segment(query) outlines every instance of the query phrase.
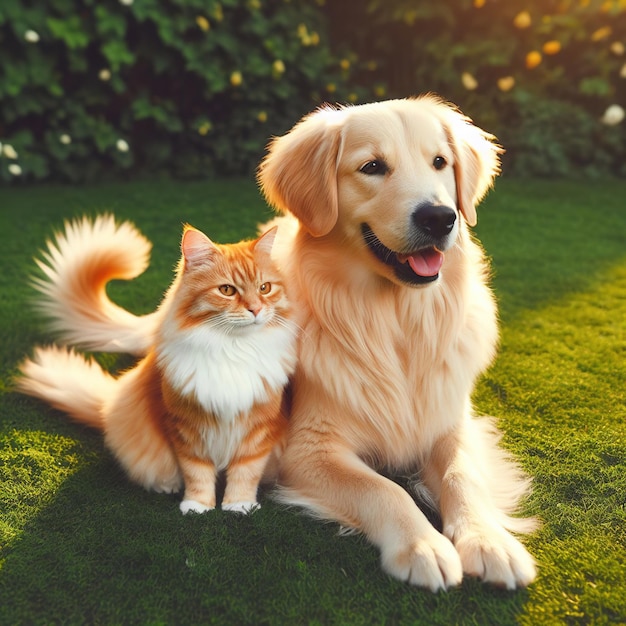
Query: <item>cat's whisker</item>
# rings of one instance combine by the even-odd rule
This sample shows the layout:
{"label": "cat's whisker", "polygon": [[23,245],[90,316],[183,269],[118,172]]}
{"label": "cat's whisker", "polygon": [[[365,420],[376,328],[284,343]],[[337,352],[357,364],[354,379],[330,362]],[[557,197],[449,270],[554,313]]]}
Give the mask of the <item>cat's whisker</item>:
{"label": "cat's whisker", "polygon": [[276,316],[272,321],[286,329],[294,329],[298,334],[305,333],[304,328],[295,322],[295,321],[284,318],[280,316]]}

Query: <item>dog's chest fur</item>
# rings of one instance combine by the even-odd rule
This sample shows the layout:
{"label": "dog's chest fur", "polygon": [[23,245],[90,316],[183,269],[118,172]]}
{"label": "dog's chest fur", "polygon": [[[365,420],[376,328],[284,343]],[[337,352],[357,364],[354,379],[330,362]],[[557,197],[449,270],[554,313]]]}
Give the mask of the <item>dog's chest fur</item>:
{"label": "dog's chest fur", "polygon": [[[330,407],[341,407],[341,420],[332,420],[332,428],[343,428],[343,437],[349,440],[359,454],[376,458],[384,464],[395,466],[412,463],[430,449],[434,440],[449,430],[470,411],[467,401],[477,377],[492,360],[497,340],[496,306],[484,281],[481,263],[463,264],[466,256],[482,257],[481,249],[472,242],[466,241],[467,251],[450,259],[449,272],[440,279],[448,282],[417,289],[383,284],[379,281],[362,289],[335,284],[332,289],[333,298],[321,303],[311,302],[300,345],[300,368],[308,390],[317,389],[322,403],[326,398]],[[323,409],[315,420],[317,428],[323,420]],[[317,280],[312,267],[306,281]]]}

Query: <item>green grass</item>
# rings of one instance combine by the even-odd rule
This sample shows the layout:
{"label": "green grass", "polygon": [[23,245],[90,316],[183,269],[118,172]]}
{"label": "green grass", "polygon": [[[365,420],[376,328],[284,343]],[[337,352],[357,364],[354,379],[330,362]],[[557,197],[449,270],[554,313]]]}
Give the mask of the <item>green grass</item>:
{"label": "green grass", "polygon": [[[502,335],[500,357],[480,382],[474,399],[480,411],[498,416],[506,444],[535,479],[535,491],[526,508],[543,520],[543,528],[526,541],[541,566],[538,580],[528,589],[510,593],[469,580],[450,593],[434,595],[391,580],[380,572],[377,552],[359,536],[339,537],[335,524],[323,524],[265,500],[263,509],[248,518],[216,512],[203,516],[180,516],[177,497],[147,493],[129,483],[104,449],[99,435],[65,420],[62,415],[10,390],[17,364],[35,343],[47,341],[44,326],[29,309],[32,256],[64,218],[106,210],[133,220],[154,243],[152,268],[131,284],[114,284],[114,297],[138,313],[153,309],[171,278],[183,222],[190,222],[222,243],[254,234],[256,223],[270,215],[251,181],[234,181],[188,184],[160,182],[68,188],[0,189],[0,335],[2,350],[0,385],[0,623],[127,624],[599,624],[626,623],[626,240],[626,183],[561,183],[500,181],[479,212],[478,234],[494,263],[494,285],[501,305]],[[127,358],[109,357],[104,361],[112,367],[129,362]]]}

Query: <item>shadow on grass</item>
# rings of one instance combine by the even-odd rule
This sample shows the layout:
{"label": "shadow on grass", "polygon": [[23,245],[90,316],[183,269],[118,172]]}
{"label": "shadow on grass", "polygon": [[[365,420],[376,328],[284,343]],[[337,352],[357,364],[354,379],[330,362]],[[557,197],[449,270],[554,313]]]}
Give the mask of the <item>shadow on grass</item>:
{"label": "shadow on grass", "polygon": [[336,524],[321,524],[293,510],[286,510],[263,497],[263,508],[249,517],[214,511],[208,514],[183,516],[178,512],[178,496],[147,493],[127,482],[117,465],[105,454],[65,480],[55,492],[54,499],[26,524],[19,538],[6,548],[0,576],[0,623],[51,623],[284,624],[386,624],[515,623],[515,615],[522,610],[527,592],[506,593],[468,579],[460,589],[436,595],[393,581],[380,571],[377,552],[360,536],[338,537]]}

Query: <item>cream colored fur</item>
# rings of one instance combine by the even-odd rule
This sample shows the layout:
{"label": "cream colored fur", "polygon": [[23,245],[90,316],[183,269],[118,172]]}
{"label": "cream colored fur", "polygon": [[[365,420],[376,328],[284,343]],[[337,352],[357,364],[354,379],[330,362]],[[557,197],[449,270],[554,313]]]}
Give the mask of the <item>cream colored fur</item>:
{"label": "cream colored fur", "polygon": [[[528,486],[528,480],[497,446],[498,435],[491,424],[474,416],[470,397],[476,380],[494,358],[498,334],[495,302],[486,282],[487,270],[483,253],[467,228],[476,222],[476,205],[490,187],[499,167],[498,149],[491,138],[453,108],[432,97],[316,111],[271,144],[258,176],[268,202],[292,217],[278,218],[279,238],[274,249],[285,276],[291,277],[291,301],[298,302],[302,330],[287,451],[281,460],[282,501],[308,507],[312,512],[362,531],[380,549],[383,568],[395,577],[435,590],[460,584],[463,572],[511,589],[529,584],[536,577],[534,560],[510,531],[530,531],[535,522],[511,517]],[[403,283],[365,244],[360,226],[366,222],[388,250],[409,253],[412,212],[424,202],[454,207],[458,214],[438,280],[416,288]],[[434,529],[406,491],[376,471],[382,469],[407,473],[417,472],[441,513],[443,534]],[[386,162],[388,173],[367,177],[360,169],[372,160]],[[433,168],[434,157],[443,156],[448,167]]]}

